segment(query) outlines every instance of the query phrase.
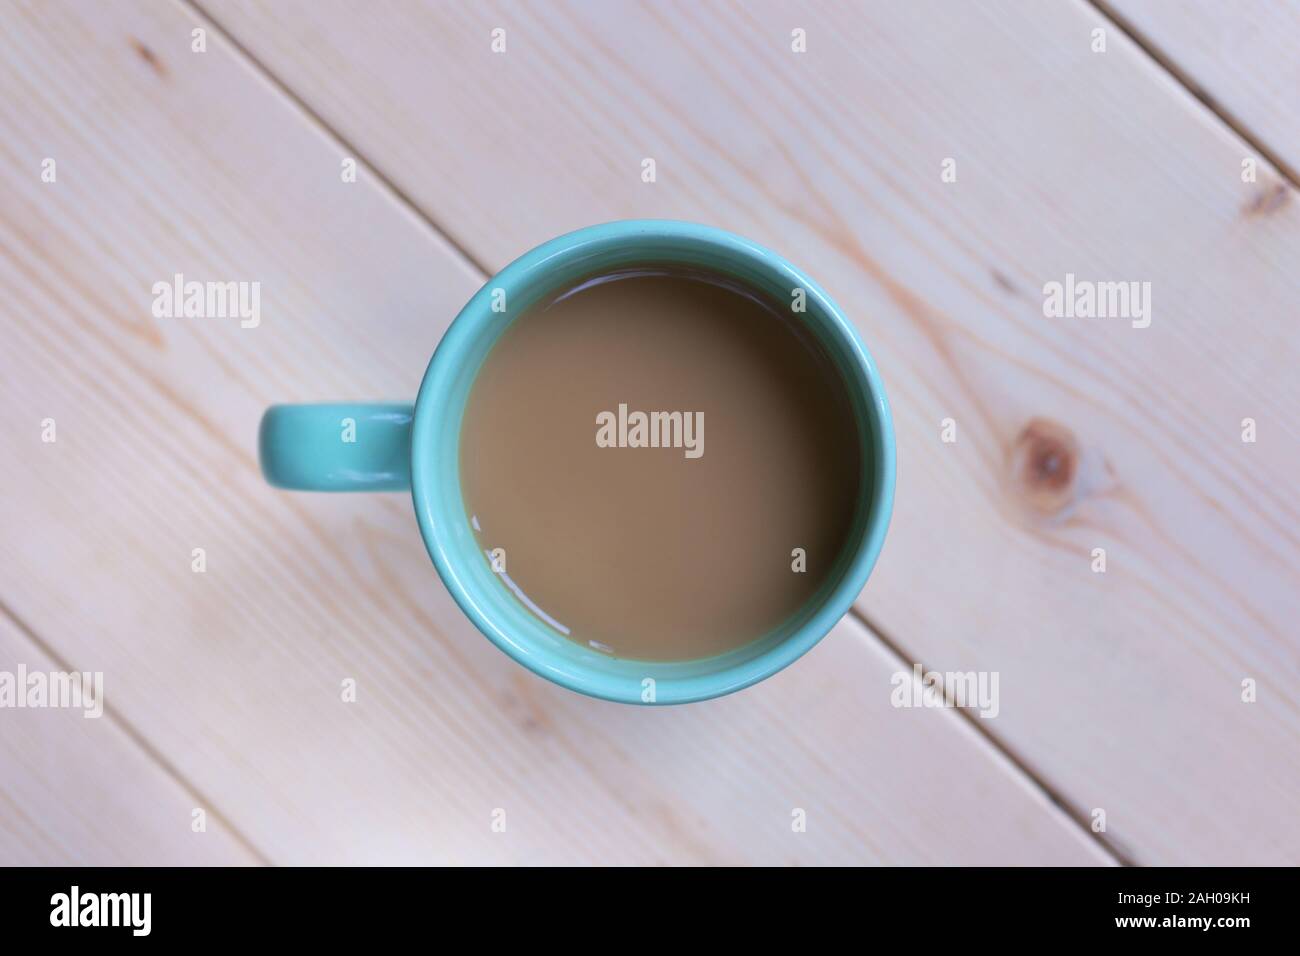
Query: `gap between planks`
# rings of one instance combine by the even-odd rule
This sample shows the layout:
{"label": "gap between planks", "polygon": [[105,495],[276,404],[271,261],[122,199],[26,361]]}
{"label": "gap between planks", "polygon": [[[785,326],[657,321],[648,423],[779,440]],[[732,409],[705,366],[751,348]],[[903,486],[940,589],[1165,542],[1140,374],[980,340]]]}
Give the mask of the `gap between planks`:
{"label": "gap between planks", "polygon": [[[1093,831],[1089,825],[1087,813],[1076,805],[1039,775],[1023,758],[987,728],[969,707],[949,707],[943,709],[954,711],[957,718],[963,720],[998,754],[1020,773],[1031,787],[1039,792],[1045,800],[1095,842],[1101,850],[1122,866],[1136,866],[1137,862],[1104,835]],[[854,618],[886,650],[910,670],[919,666],[922,673],[926,672],[925,665],[907,652],[873,620],[855,605],[850,608],[847,616]]]}
{"label": "gap between planks", "polygon": [[485,280],[496,272],[482,262],[450,232],[431,220],[402,188],[385,174],[364,152],[358,149],[325,121],[323,117],[262,62],[196,0],[173,0],[176,4],[217,35],[234,53],[236,58],[282,96],[298,110],[306,122],[344,151],[349,158],[355,159],[359,167],[364,167],[380,187],[380,192],[386,192],[417,221],[431,231],[437,239],[446,245]]}
{"label": "gap between planks", "polygon": [[1264,160],[1294,189],[1300,189],[1300,173],[1268,146],[1241,121],[1221,105],[1189,72],[1185,70],[1151,38],[1142,33],[1130,20],[1113,8],[1108,0],[1079,0],[1084,4],[1094,9],[1120,33],[1129,40],[1157,66],[1180,86],[1208,112],[1214,116]]}
{"label": "gap between planks", "polygon": [[[123,732],[130,741],[147,757],[151,760],[188,795],[227,831],[236,843],[242,847],[262,866],[273,866],[273,862],[196,786],[189,780],[126,719],[111,708],[104,706],[104,718]],[[52,661],[59,670],[74,673],[78,671],[51,646],[40,635],[0,597],[0,616],[8,620],[21,635]]]}
{"label": "gap between planks", "polygon": [[[447,229],[430,217],[407,192],[391,179],[366,154],[331,125],[216,19],[199,0],[174,0],[178,5],[187,10],[220,38],[247,67],[294,106],[306,121],[368,171],[383,190],[413,217],[453,251],[486,282],[495,272],[479,259]],[[1132,866],[1136,863],[1105,837],[1092,831],[1083,812],[1045,781],[1018,755],[963,708],[953,708],[1002,759],[1068,821],[1082,830],[1104,853],[1122,866]],[[882,648],[910,670],[919,664],[862,612],[853,606],[847,615],[856,619]]]}

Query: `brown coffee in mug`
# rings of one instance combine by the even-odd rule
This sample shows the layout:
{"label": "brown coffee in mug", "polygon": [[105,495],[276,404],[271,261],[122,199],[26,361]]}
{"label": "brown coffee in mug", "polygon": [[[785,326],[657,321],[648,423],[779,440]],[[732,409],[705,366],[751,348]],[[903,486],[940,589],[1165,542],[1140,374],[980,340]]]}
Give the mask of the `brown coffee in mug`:
{"label": "brown coffee in mug", "polygon": [[615,657],[652,661],[693,660],[731,651],[774,630],[808,605],[847,546],[860,488],[861,451],[848,389],[832,358],[786,302],[777,302],[729,277],[672,266],[594,275],[543,299],[516,319],[493,346],[473,384],[461,430],[459,466],[463,498],[486,561],[530,610],[571,640]]}

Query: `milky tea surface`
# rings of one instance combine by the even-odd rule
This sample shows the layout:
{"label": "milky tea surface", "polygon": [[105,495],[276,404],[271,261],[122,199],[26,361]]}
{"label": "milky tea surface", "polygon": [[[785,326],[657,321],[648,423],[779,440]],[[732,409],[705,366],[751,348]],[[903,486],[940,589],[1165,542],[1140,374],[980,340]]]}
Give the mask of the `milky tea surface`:
{"label": "milky tea surface", "polygon": [[459,463],[463,497],[485,559],[534,614],[577,643],[620,658],[660,661],[709,657],[742,646],[779,626],[808,603],[846,545],[859,488],[859,444],[847,389],[829,356],[784,303],[775,303],[711,274],[643,270],[592,277],[543,301],[518,318],[494,345],[473,386],[462,425]]}

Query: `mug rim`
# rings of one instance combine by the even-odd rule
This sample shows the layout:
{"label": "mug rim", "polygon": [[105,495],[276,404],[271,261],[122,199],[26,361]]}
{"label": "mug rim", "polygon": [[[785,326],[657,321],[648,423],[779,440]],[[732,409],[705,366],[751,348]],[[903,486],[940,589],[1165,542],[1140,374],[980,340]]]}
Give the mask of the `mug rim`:
{"label": "mug rim", "polygon": [[[682,703],[712,698],[739,690],[779,672],[817,644],[849,610],[866,583],[880,553],[892,513],[896,465],[892,416],[879,372],[859,333],[835,302],[816,282],[780,255],[752,241],[719,228],[675,220],[621,220],[582,228],[547,241],[522,255],[487,280],[459,312],[437,346],[424,375],[415,404],[411,446],[411,479],[412,497],[422,538],[438,573],[456,603],[480,632],[516,661],[542,677],[589,696],[626,703]],[[709,248],[804,288],[808,298],[814,300],[851,359],[855,380],[846,384],[862,392],[871,422],[873,472],[864,525],[852,545],[852,555],[837,583],[798,630],[744,662],[712,673],[681,678],[673,692],[644,700],[641,687],[568,661],[557,663],[541,649],[519,642],[487,614],[467,576],[459,573],[450,530],[440,523],[434,485],[450,471],[459,488],[459,438],[456,434],[456,461],[443,464],[434,449],[442,396],[474,342],[501,319],[491,306],[493,288],[530,289],[545,281],[558,256],[571,256],[578,250],[604,252],[617,247],[634,247],[651,239]],[[458,519],[468,528],[468,518],[462,514]]]}

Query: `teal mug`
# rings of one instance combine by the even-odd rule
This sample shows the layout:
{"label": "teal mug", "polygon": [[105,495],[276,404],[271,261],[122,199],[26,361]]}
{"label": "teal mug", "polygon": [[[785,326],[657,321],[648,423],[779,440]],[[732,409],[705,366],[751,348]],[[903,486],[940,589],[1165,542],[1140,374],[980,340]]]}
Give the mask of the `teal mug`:
{"label": "teal mug", "polygon": [[[588,227],[544,243],[510,264],[474,295],[451,324],[431,360],[414,403],[276,405],[267,410],[260,425],[259,448],[263,473],[272,486],[315,491],[410,491],[423,540],[441,578],[464,613],[500,649],[536,673],[572,690],[616,702],[668,704],[703,700],[736,691],[772,675],[811,649],[846,612],[865,584],[880,551],[891,515],[895,475],[895,451],[891,416],[880,376],[857,332],[828,295],[805,274],[773,252],[739,236],[707,226],[673,221],[629,220]],[[503,290],[513,315],[521,314],[537,301],[587,275],[645,264],[691,266],[726,275],[784,302],[796,287],[806,290],[805,322],[828,350],[850,388],[863,456],[861,485],[848,547],[815,602],[775,631],[721,655],[690,661],[654,662],[613,658],[567,639],[527,609],[499,579],[475,538],[463,502],[458,469],[460,428],[471,387],[488,352],[509,323],[491,307],[495,290]],[[354,432],[351,440],[341,440],[345,419]]]}

